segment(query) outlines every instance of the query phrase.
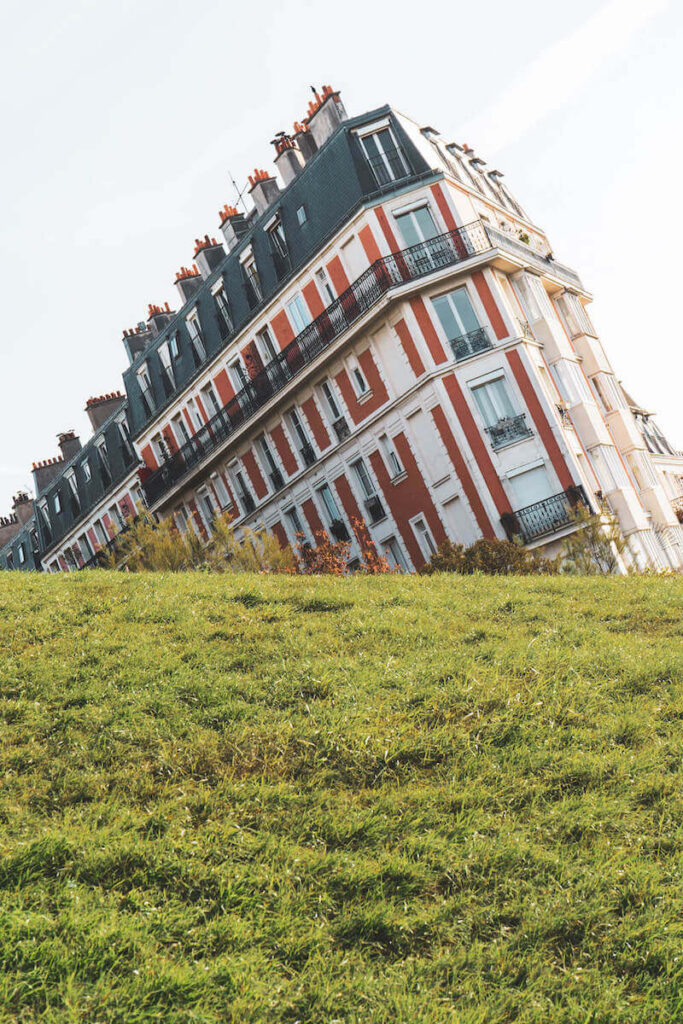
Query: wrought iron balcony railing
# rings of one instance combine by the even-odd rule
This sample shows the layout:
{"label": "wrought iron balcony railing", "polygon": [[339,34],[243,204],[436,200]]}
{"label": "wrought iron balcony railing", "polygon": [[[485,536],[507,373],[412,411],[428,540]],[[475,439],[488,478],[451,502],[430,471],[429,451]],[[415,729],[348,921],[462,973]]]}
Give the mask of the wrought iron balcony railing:
{"label": "wrought iron balcony railing", "polygon": [[509,539],[519,538],[525,544],[559,531],[572,524],[574,511],[580,503],[590,510],[590,506],[582,486],[575,486],[512,513],[501,516],[501,520]]}
{"label": "wrought iron balcony railing", "polygon": [[228,404],[215,415],[165,463],[146,478],[143,483],[148,502],[155,503],[196,465],[213,452],[252,415],[288,384],[290,380],[327,348],[350,326],[367,312],[391,289],[453,265],[492,248],[484,225],[477,221],[376,261],[243,388]]}
{"label": "wrought iron balcony railing", "polygon": [[483,326],[475,330],[451,340],[450,343],[454,358],[459,361],[477,353],[493,348],[486,329]]}
{"label": "wrought iron balcony railing", "polygon": [[280,490],[284,485],[284,479],[281,473],[278,469],[275,469],[269,473],[269,477],[274,491]]}
{"label": "wrought iron balcony railing", "polygon": [[386,517],[385,509],[379,496],[375,495],[367,500],[364,504],[372,525],[380,521]]}
{"label": "wrought iron balcony railing", "polygon": [[345,417],[342,416],[332,424],[333,429],[338,441],[340,443],[350,435],[350,427]]}
{"label": "wrought iron balcony railing", "polygon": [[489,436],[492,448],[496,450],[519,440],[530,437],[533,433],[526,423],[526,415],[522,413],[515,416],[502,418],[494,425],[485,428]]}
{"label": "wrought iron balcony railing", "polygon": [[316,460],[316,455],[311,443],[304,443],[300,449],[300,454],[305,466],[310,467]]}

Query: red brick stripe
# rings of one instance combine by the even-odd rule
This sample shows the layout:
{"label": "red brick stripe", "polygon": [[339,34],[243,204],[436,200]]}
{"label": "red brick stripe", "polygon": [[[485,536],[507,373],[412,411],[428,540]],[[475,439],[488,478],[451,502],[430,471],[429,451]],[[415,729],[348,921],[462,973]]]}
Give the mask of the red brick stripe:
{"label": "red brick stripe", "polygon": [[507,358],[529,411],[563,489],[567,489],[573,485],[573,479],[558,444],[518,350],[514,349],[506,353]]}

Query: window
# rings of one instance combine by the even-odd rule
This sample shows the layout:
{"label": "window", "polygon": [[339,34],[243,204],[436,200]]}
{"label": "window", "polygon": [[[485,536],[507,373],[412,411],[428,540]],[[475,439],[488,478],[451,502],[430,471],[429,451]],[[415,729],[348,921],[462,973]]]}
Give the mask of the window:
{"label": "window", "polygon": [[85,533],[78,537],[78,543],[83,561],[88,562],[93,557],[94,553],[92,546],[88,537]]}
{"label": "window", "polygon": [[53,498],[53,509],[55,514],[57,515],[61,514],[62,510],[62,505],[60,493],[56,492]]}
{"label": "window", "polygon": [[311,317],[307,307],[301,295],[297,295],[287,304],[290,319],[296,334],[300,334],[311,321]]}
{"label": "window", "polygon": [[304,205],[302,205],[297,208],[297,220],[299,225],[302,226],[308,220],[306,210]]}
{"label": "window", "polygon": [[594,398],[578,363],[568,359],[561,359],[551,366],[551,371],[555,378],[562,397],[571,406],[587,401],[593,402]]}
{"label": "window", "polygon": [[194,398],[190,398],[187,402],[187,406],[190,418],[191,421],[196,431],[200,430],[204,425],[204,421],[200,413]]}
{"label": "window", "polygon": [[183,415],[179,414],[172,418],[171,424],[175,440],[179,447],[180,447],[190,441],[190,436]]}
{"label": "window", "polygon": [[380,545],[389,564],[393,568],[403,572],[407,571],[407,563],[399,544],[395,537],[390,537],[384,541]]}
{"label": "window", "polygon": [[39,506],[39,510],[42,518],[46,539],[49,543],[52,537],[51,524],[48,508],[47,501],[43,501]]}
{"label": "window", "polygon": [[100,548],[106,547],[108,542],[108,537],[100,520],[96,520],[93,524],[93,530],[97,539]]}
{"label": "window", "polygon": [[350,374],[355,393],[358,398],[369,393],[369,387],[363,373],[358,364],[355,361],[350,364]]}
{"label": "window", "polygon": [[264,435],[259,438],[258,444],[273,490],[277,491],[285,484],[281,473],[276,463],[268,441]]}
{"label": "window", "polygon": [[486,427],[493,427],[501,420],[515,416],[516,412],[509,395],[505,380],[503,376],[472,388],[472,392]]}
{"label": "window", "polygon": [[106,441],[103,437],[96,444],[96,449],[98,457],[100,474],[101,480],[106,487],[111,483],[112,478]]}
{"label": "window", "polygon": [[545,467],[541,465],[528,469],[509,477],[509,482],[513,492],[516,510],[520,510],[543,500],[551,495],[551,485]]}
{"label": "window", "polygon": [[23,543],[20,543],[17,550],[18,552],[18,556],[19,564],[24,564],[26,560],[26,553],[25,548]]}
{"label": "window", "polygon": [[236,359],[228,366],[228,370],[232,384],[236,392],[239,391],[247,385],[248,379],[244,368],[240,360]]}
{"label": "window", "polygon": [[436,552],[436,546],[433,537],[424,517],[420,516],[413,520],[411,524],[414,533],[423,556],[427,562]]}
{"label": "window", "polygon": [[242,268],[243,276],[247,298],[250,308],[252,308],[259,304],[263,297],[262,289],[254,255],[250,253],[242,262]]}
{"label": "window", "polygon": [[435,237],[440,233],[435,223],[429,207],[425,205],[401,214],[396,214],[396,220],[403,238],[408,248]]}
{"label": "window", "polygon": [[219,501],[221,508],[225,509],[232,504],[230,497],[222,477],[219,473],[214,473],[210,478]]}
{"label": "window", "polygon": [[187,534],[188,526],[188,519],[187,512],[184,506],[180,505],[173,511],[173,516],[176,527],[181,535]]}
{"label": "window", "polygon": [[80,514],[81,506],[76,477],[74,470],[70,470],[64,475],[69,485],[70,493],[72,515],[77,516]]}
{"label": "window", "polygon": [[589,451],[589,456],[594,467],[604,493],[609,493],[614,490],[629,487],[630,481],[615,447],[607,445],[598,445]]}
{"label": "window", "polygon": [[216,510],[208,490],[197,493],[198,504],[204,524],[209,531],[211,529]]}
{"label": "window", "polygon": [[486,341],[485,348],[491,347],[480,325],[465,287],[461,287],[451,292],[433,299],[432,301],[443,330],[453,350],[455,358],[463,358],[472,353],[473,343],[477,343],[480,334],[483,334]]}
{"label": "window", "polygon": [[264,366],[273,360],[277,354],[277,350],[268,327],[265,327],[257,333],[256,338],[257,348]]}
{"label": "window", "polygon": [[247,485],[243,474],[241,470],[237,469],[233,471],[233,481],[236,494],[243,513],[247,515],[255,509],[255,501]]}
{"label": "window", "polygon": [[155,403],[149,371],[146,363],[143,363],[137,372],[138,385],[140,390],[143,407],[147,417],[151,416],[155,408]]}
{"label": "window", "polygon": [[291,428],[296,439],[297,447],[306,467],[312,465],[316,458],[315,452],[297,409],[293,409],[289,411],[288,416]]}
{"label": "window", "polygon": [[110,520],[115,530],[121,530],[125,524],[122,514],[117,504],[114,504],[108,508],[108,512]]}
{"label": "window", "polygon": [[401,463],[393,443],[385,433],[379,438],[380,444],[386,465],[392,478],[400,475],[404,472],[404,468]]}
{"label": "window", "polygon": [[406,159],[396,143],[390,128],[387,126],[361,136],[361,144],[378,186],[384,186],[390,182],[404,177],[410,174]]}
{"label": "window", "polygon": [[328,483],[316,490],[322,501],[330,523],[342,519],[341,514]]}
{"label": "window", "polygon": [[191,344],[191,349],[195,366],[198,367],[202,364],[206,357],[206,350],[200,325],[196,313],[187,318],[186,322]]}
{"label": "window", "polygon": [[85,482],[89,482],[91,479],[91,470],[90,463],[88,459],[84,459],[81,464],[82,471]]}
{"label": "window", "polygon": [[315,275],[319,289],[323,297],[327,304],[333,303],[337,297],[333,288],[328,274],[325,268],[322,267],[317,270]]}
{"label": "window", "polygon": [[180,355],[180,345],[178,333],[175,333],[169,338],[168,343],[169,352],[172,360],[177,360]]}
{"label": "window", "polygon": [[231,309],[224,289],[221,283],[218,289],[213,294],[215,312],[221,338],[223,341],[233,332],[234,324]]}
{"label": "window", "polygon": [[176,385],[175,377],[170,350],[168,342],[164,342],[159,347],[158,352],[162,370],[161,375],[163,385],[167,398],[171,395],[175,389]]}
{"label": "window", "polygon": [[131,491],[136,509],[136,510],[140,511],[145,508],[145,501],[142,490],[138,484],[132,484]]}
{"label": "window", "polygon": [[333,391],[329,382],[326,380],[322,382],[321,387],[322,392],[325,398],[326,403],[333,420],[337,420],[341,418],[342,414]]}
{"label": "window", "polygon": [[297,539],[298,540],[305,536],[305,532],[296,508],[293,507],[284,512],[290,524],[292,531]]}
{"label": "window", "polygon": [[135,459],[135,455],[130,438],[130,433],[127,419],[125,415],[121,415],[116,421],[117,427],[122,444],[122,451],[125,464],[130,465]]}
{"label": "window", "polygon": [[169,451],[166,441],[160,432],[151,437],[150,444],[157,462],[160,465],[169,459]]}
{"label": "window", "polygon": [[332,421],[332,426],[339,442],[343,441],[349,435],[350,431],[346,420],[342,413],[329,380],[324,380],[321,385],[321,390],[324,397],[327,409]]}
{"label": "window", "polygon": [[369,498],[375,495],[375,489],[368,473],[363,459],[360,459],[351,465],[355,473],[365,498]]}
{"label": "window", "polygon": [[269,237],[271,252],[277,276],[281,277],[289,271],[290,267],[289,255],[284,230],[281,219],[278,215],[274,221],[267,229],[267,233]]}
{"label": "window", "polygon": [[218,400],[212,383],[208,382],[200,391],[203,404],[209,418],[214,416],[220,412],[220,404]]}

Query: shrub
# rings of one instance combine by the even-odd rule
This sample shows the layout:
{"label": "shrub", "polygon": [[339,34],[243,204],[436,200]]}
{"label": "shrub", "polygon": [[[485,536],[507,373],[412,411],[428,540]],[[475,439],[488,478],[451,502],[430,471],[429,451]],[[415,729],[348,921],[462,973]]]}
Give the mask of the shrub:
{"label": "shrub", "polygon": [[522,545],[506,540],[481,538],[468,548],[448,540],[443,543],[429,562],[419,571],[423,574],[431,574],[437,572],[453,572],[463,574],[479,572],[489,575],[550,575],[559,572],[559,561],[544,558],[535,552],[527,551]]}
{"label": "shrub", "polygon": [[[297,534],[297,561],[299,573],[309,575],[327,574],[332,575],[344,575],[349,571],[348,566],[351,541],[332,541],[325,530],[314,531],[315,547],[306,542],[303,534]],[[360,548],[360,558],[357,572],[368,575],[382,574],[393,572],[386,558],[378,553],[364,520],[352,517],[352,526]]]}
{"label": "shrub", "polygon": [[196,569],[213,572],[293,572],[293,556],[290,548],[281,549],[275,537],[263,530],[256,531],[244,528],[238,538],[227,514],[216,516],[212,524],[212,534],[204,543],[192,528],[181,534],[170,517],[157,523],[150,514],[144,514],[131,521],[117,539],[115,549],[105,560],[109,568],[119,567],[131,572],[150,571],[181,572]]}

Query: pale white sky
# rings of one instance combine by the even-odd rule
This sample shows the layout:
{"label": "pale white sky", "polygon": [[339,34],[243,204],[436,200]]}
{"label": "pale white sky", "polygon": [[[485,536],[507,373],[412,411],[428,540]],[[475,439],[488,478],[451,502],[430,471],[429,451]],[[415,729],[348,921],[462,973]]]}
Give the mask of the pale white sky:
{"label": "pale white sky", "polygon": [[537,0],[493,0],[481,5],[451,0],[370,4],[367,0],[228,3],[212,0],[32,0],[5,0],[0,48],[0,103],[2,132],[0,248],[0,287],[4,319],[0,355],[0,514],[9,510],[11,494],[31,485],[30,462],[57,454],[55,433],[74,426],[85,440],[89,432],[83,408],[87,397],[117,388],[125,361],[120,333],[145,317],[148,302],[177,304],[172,280],[181,264],[190,262],[194,237],[218,231],[217,209],[234,199],[228,171],[242,184],[254,166],[270,166],[273,134],[304,114],[311,84],[337,87],[351,115],[387,102],[456,140],[465,141],[501,170],[534,221],[546,229],[558,259],[575,267],[595,296],[592,313],[617,372],[678,446],[683,446],[680,280],[677,251],[683,230],[679,185],[683,163],[683,87],[679,70],[683,41],[683,6],[675,0],[576,0],[570,5]]}

